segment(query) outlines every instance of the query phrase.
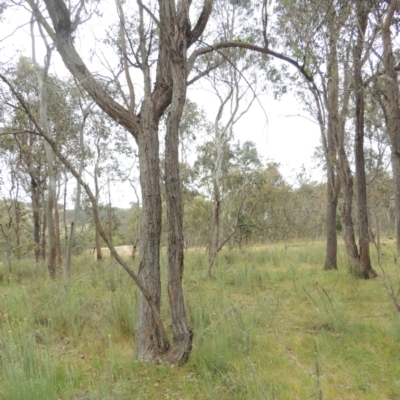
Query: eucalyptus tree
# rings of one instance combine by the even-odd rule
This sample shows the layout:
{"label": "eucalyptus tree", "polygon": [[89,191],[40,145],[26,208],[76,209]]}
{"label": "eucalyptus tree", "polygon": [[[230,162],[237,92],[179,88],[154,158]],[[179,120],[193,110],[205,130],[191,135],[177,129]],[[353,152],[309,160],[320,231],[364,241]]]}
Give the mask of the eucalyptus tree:
{"label": "eucalyptus tree", "polygon": [[400,104],[398,74],[399,65],[395,54],[398,49],[396,42],[398,35],[398,29],[396,25],[400,9],[397,1],[385,2],[381,1],[374,5],[371,13],[375,18],[375,26],[380,32],[382,50],[379,49],[379,56],[377,68],[369,79],[369,83],[373,85],[375,93],[378,97],[384,113],[384,119],[386,127],[386,131],[390,142],[395,206],[395,228],[397,252],[400,255]]}
{"label": "eucalyptus tree", "polygon": [[[103,111],[131,133],[137,142],[139,150],[140,172],[143,212],[140,268],[138,276],[125,264],[127,270],[141,290],[139,301],[135,352],[138,360],[152,360],[166,354],[171,363],[185,361],[190,353],[192,338],[192,332],[186,317],[182,289],[183,255],[182,208],[181,202],[178,157],[179,125],[186,96],[187,79],[199,54],[196,50],[189,56],[188,51],[202,34],[207,24],[212,8],[212,0],[206,0],[198,15],[197,21],[192,29],[189,17],[191,1],[158,1],[158,11],[153,3],[144,4],[141,0],[137,1],[137,19],[133,22],[137,36],[134,40],[134,32],[128,32],[125,10],[121,3],[117,2],[120,30],[119,42],[123,73],[128,94],[121,97],[127,100],[125,104],[118,103],[89,70],[77,50],[73,37],[86,10],[81,2],[70,8],[61,0],[46,0],[43,5],[51,20],[50,24],[41,8],[44,3],[37,4],[32,0],[27,0],[38,22],[42,25],[57,48],[67,68]],[[168,286],[174,341],[171,348],[160,315],[160,288],[159,255],[161,220],[161,210],[158,125],[162,115],[170,104],[165,140],[166,162],[165,166],[169,239],[168,250],[169,267]],[[140,102],[130,72],[131,66],[135,66],[143,73],[143,98]],[[104,233],[103,238],[112,249],[112,245]]]}
{"label": "eucalyptus tree", "polygon": [[[352,215],[353,191],[353,179],[346,149],[346,122],[348,118],[351,89],[350,58],[350,44],[354,29],[351,18],[352,2],[330,1],[319,1],[308,0],[297,2],[278,2],[279,25],[285,34],[283,44],[289,54],[300,61],[307,72],[301,76],[303,82],[301,90],[297,89],[297,93],[303,101],[304,108],[314,116],[320,127],[322,144],[327,168],[327,243],[325,269],[337,269],[337,246],[336,217],[340,191],[343,189],[343,200],[341,213],[343,233],[348,259],[351,264],[358,262],[358,251],[355,239]],[[294,14],[301,15],[301,18],[291,18]]]}
{"label": "eucalyptus tree", "polygon": [[[48,180],[48,186],[46,204],[47,237],[49,246],[49,256],[47,260],[49,273],[51,278],[55,280],[57,271],[56,260],[57,253],[56,240],[56,231],[54,211],[56,204],[56,177],[54,169],[54,156],[50,144],[44,141],[44,145],[45,149]],[[31,24],[32,59],[38,82],[39,102],[39,120],[43,130],[49,137],[53,136],[50,132],[49,120],[47,110],[47,99],[48,73],[50,65],[52,52],[52,48],[47,42],[47,40],[43,33],[41,35],[46,47],[46,54],[43,67],[40,67],[37,61],[34,27],[34,22],[32,19]]]}
{"label": "eucalyptus tree", "polygon": [[[227,70],[221,68],[218,72],[214,72],[210,80],[213,89],[217,96],[219,101],[219,105],[215,119],[213,129],[214,136],[213,141],[215,148],[215,156],[213,160],[212,182],[213,201],[214,207],[212,221],[210,228],[209,255],[209,277],[215,257],[220,249],[220,223],[221,209],[223,200],[221,192],[222,190],[222,166],[224,157],[224,153],[228,151],[228,145],[234,136],[234,128],[237,123],[249,109],[255,98],[254,92],[247,100],[246,97],[249,93],[249,83],[247,83],[243,89],[243,83],[242,75],[248,67],[242,66],[239,73],[237,68],[240,60],[235,60],[235,66],[229,65]],[[232,22],[236,18],[234,9],[229,17]]]}
{"label": "eucalyptus tree", "polygon": [[357,192],[358,210],[360,266],[360,274],[366,279],[372,278],[377,276],[371,264],[369,241],[368,209],[367,202],[367,189],[365,169],[364,142],[365,131],[364,126],[365,100],[363,72],[363,65],[368,55],[369,50],[367,44],[367,28],[369,15],[372,10],[372,2],[355,0],[356,28],[356,35],[353,48],[353,76],[355,88],[354,92],[355,112],[355,160],[357,179]]}

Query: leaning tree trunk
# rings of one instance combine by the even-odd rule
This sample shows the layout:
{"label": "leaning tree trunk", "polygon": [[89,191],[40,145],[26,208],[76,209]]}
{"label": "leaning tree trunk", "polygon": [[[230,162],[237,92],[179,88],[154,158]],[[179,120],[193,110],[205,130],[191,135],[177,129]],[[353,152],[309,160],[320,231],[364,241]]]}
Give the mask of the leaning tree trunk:
{"label": "leaning tree trunk", "polygon": [[362,76],[362,58],[366,29],[368,21],[368,14],[367,5],[361,0],[357,0],[358,35],[356,44],[354,50],[354,72],[355,94],[355,126],[356,130],[355,135],[355,159],[357,183],[358,216],[359,222],[360,271],[363,278],[368,279],[377,276],[371,264],[369,241],[369,234],[366,179],[364,153],[364,88]]}

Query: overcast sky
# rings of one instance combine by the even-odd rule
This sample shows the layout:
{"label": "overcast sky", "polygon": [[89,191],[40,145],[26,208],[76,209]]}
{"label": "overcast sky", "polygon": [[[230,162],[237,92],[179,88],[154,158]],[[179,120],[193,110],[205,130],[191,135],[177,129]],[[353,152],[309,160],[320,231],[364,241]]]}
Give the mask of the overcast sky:
{"label": "overcast sky", "polygon": [[[296,99],[290,93],[283,96],[280,101],[274,100],[272,95],[268,94],[259,95],[259,102],[254,102],[251,109],[239,122],[234,129],[237,139],[243,142],[249,140],[255,142],[258,150],[265,160],[278,162],[281,166],[280,170],[286,180],[290,183],[294,183],[296,176],[303,164],[313,180],[321,181],[324,177],[321,169],[315,167],[313,156],[316,147],[320,142],[320,133],[317,125],[306,118],[298,116],[300,115],[307,116]],[[8,23],[3,24],[4,32],[3,37],[12,33],[10,37],[1,43],[3,54],[15,55],[17,51],[29,57],[31,53],[29,25],[21,28],[14,33],[16,20],[22,23],[24,19],[29,22],[29,14],[20,9],[8,15]],[[214,95],[192,87],[188,94],[190,99],[197,102],[208,114],[210,121],[214,120],[218,104]],[[128,207],[135,198],[132,190],[127,183],[123,189],[119,186],[118,190],[113,191],[113,204],[120,207]],[[78,46],[92,41],[91,50],[96,51],[97,46],[96,37],[97,29],[89,26],[85,34],[76,39]],[[68,75],[58,55],[53,56],[53,71],[60,77]],[[38,38],[37,50],[40,55],[41,47]],[[90,21],[97,27],[96,21]],[[7,56],[2,61],[7,62]]]}

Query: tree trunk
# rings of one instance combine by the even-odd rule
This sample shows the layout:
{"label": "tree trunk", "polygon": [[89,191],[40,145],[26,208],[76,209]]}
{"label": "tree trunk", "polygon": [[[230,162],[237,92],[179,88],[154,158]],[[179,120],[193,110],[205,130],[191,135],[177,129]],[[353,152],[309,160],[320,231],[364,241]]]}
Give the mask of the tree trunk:
{"label": "tree trunk", "polygon": [[[345,244],[348,261],[351,265],[358,261],[358,251],[355,239],[352,215],[353,189],[353,179],[347,156],[345,149],[345,137],[344,132],[348,106],[349,96],[348,79],[348,73],[344,70],[343,85],[348,91],[342,95],[342,110],[339,114],[339,92],[340,88],[339,75],[340,71],[337,50],[340,28],[337,24],[337,16],[333,6],[328,13],[329,51],[327,57],[328,87],[326,104],[328,116],[328,133],[335,146],[327,139],[333,151],[336,151],[337,157],[337,168],[343,190],[343,198],[341,218],[343,237]],[[329,210],[331,214],[329,218],[333,220],[333,211]],[[331,195],[335,196],[332,191]],[[336,205],[332,204],[332,208]]]}
{"label": "tree trunk", "polygon": [[358,208],[359,230],[360,264],[360,273],[364,279],[372,278],[377,276],[371,264],[369,242],[369,234],[366,179],[364,153],[364,88],[362,76],[362,56],[364,45],[365,34],[368,20],[368,13],[367,6],[363,1],[357,0],[357,15],[358,23],[357,30],[358,35],[356,44],[354,50],[354,72],[355,94],[355,124],[356,128],[355,137],[355,159],[357,182],[357,192]]}
{"label": "tree trunk", "polygon": [[[395,151],[393,149],[394,146],[392,146],[391,162],[393,177],[394,192],[395,208],[395,224],[396,244],[397,254],[400,255],[400,154],[399,150]],[[400,131],[398,135],[400,137]]]}
{"label": "tree trunk", "polygon": [[32,207],[33,221],[34,251],[36,264],[39,263],[41,251],[40,253],[41,242],[40,244],[41,231],[40,210],[40,198],[39,189],[35,179],[33,175],[31,175],[31,191]]}
{"label": "tree trunk", "polygon": [[173,80],[173,88],[172,99],[167,124],[167,131],[165,139],[165,175],[168,228],[168,290],[173,332],[173,344],[168,354],[168,362],[181,364],[187,361],[191,351],[193,333],[186,316],[182,282],[184,266],[184,248],[183,215],[181,190],[179,170],[179,126],[186,98],[186,69],[185,65],[186,57],[186,44],[184,43],[180,54],[173,58],[171,65]]}
{"label": "tree trunk", "polygon": [[66,211],[67,203],[67,192],[68,180],[66,172],[65,174],[65,183],[64,187],[63,204],[63,215],[64,235],[64,244],[66,249],[68,245],[68,235],[67,216],[67,209]]}
{"label": "tree trunk", "polygon": [[[81,192],[82,188],[79,182],[77,180],[76,195],[73,216],[71,224],[71,229],[68,242],[66,253],[65,277],[66,281],[66,285],[67,289],[70,285],[71,277],[71,264],[72,252],[75,240],[76,222],[78,218],[78,214],[80,206]],[[84,112],[82,123],[80,128],[79,143],[80,157],[78,175],[80,179],[82,176],[84,165],[85,153],[83,137],[85,123],[88,116],[88,114]],[[66,186],[65,188],[65,194],[66,192]],[[95,228],[97,234],[97,228]],[[64,206],[65,208],[65,201]]]}
{"label": "tree trunk", "polygon": [[[95,192],[96,204],[99,205],[99,201],[100,193],[99,189],[98,178],[100,175],[99,169],[100,149],[98,142],[96,142],[97,152],[97,156],[95,166],[94,174]],[[99,231],[95,225],[95,243],[96,259],[97,261],[101,261],[103,257],[102,254],[101,247]]]}
{"label": "tree trunk", "polygon": [[398,9],[398,2],[392,1],[389,6],[385,20],[382,23],[382,28],[381,32],[383,44],[383,61],[385,76],[383,81],[385,90],[385,105],[386,127],[390,142],[391,148],[391,162],[393,177],[395,208],[395,229],[397,254],[400,255],[400,110],[399,87],[396,69],[395,68],[395,59],[393,53],[392,38],[390,29],[392,25],[394,14]]}
{"label": "tree trunk", "polygon": [[[44,209],[42,215],[42,222],[41,237],[41,241],[40,248],[42,261],[45,262],[46,260],[46,241],[47,221],[47,214]],[[45,203],[43,198],[42,197],[43,204]]]}
{"label": "tree trunk", "polygon": [[340,191],[340,181],[335,174],[334,170],[335,168],[333,164],[328,164],[327,196],[327,211],[326,220],[327,238],[326,255],[324,269],[326,270],[337,269],[337,239],[336,220],[337,212],[338,198]]}
{"label": "tree trunk", "polygon": [[339,142],[338,151],[339,169],[343,192],[343,197],[341,217],[342,230],[346,251],[348,263],[352,266],[358,264],[359,258],[358,248],[357,248],[354,230],[354,226],[352,214],[353,204],[353,178],[347,156],[344,149],[344,140]]}
{"label": "tree trunk", "polygon": [[60,224],[58,206],[56,201],[54,209],[55,236],[56,254],[56,266],[57,270],[61,270],[62,261],[62,257],[60,231]]}
{"label": "tree trunk", "polygon": [[[139,278],[151,297],[158,312],[160,312],[161,285],[160,280],[160,255],[161,217],[161,204],[159,156],[158,121],[152,112],[153,106],[150,99],[142,105],[141,124],[142,131],[138,138],[140,173],[140,178],[143,208],[140,249]],[[135,342],[135,358],[141,361],[150,361],[156,359],[168,350],[168,345],[165,341],[154,320],[150,306],[144,296],[140,292],[138,305]]]}

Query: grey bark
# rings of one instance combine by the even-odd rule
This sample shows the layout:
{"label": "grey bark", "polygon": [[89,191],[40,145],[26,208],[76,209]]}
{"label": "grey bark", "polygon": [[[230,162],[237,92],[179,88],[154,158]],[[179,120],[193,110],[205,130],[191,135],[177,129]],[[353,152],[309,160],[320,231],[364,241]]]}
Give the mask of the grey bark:
{"label": "grey bark", "polygon": [[[78,180],[77,182],[76,191],[76,195],[74,207],[73,217],[71,223],[70,233],[66,253],[66,258],[65,273],[66,285],[67,289],[70,285],[71,279],[71,264],[72,252],[75,241],[76,224],[80,207],[81,195],[81,186]],[[84,135],[84,129],[88,113],[83,113],[82,122],[80,127],[79,136],[79,149],[80,153],[79,162],[78,175],[81,180],[82,176],[84,165],[85,153],[83,137]]]}
{"label": "grey bark", "polygon": [[357,22],[357,36],[354,48],[354,73],[355,95],[355,142],[354,146],[355,150],[355,158],[357,182],[358,215],[359,223],[359,238],[360,260],[360,273],[364,279],[372,278],[377,276],[371,264],[369,241],[369,235],[366,176],[365,171],[364,148],[364,87],[362,75],[362,57],[364,48],[369,9],[367,3],[361,0],[357,0],[356,4]]}
{"label": "grey bark", "polygon": [[381,32],[383,47],[383,62],[384,70],[383,83],[385,91],[385,103],[386,126],[391,148],[391,161],[393,177],[395,208],[395,229],[397,254],[400,254],[400,111],[399,88],[398,80],[395,65],[395,60],[393,52],[391,29],[393,18],[396,11],[398,11],[398,2],[391,1],[385,18],[381,23],[382,27]]}
{"label": "grey bark", "polygon": [[[131,93],[131,103],[128,110],[116,102],[93,77],[74,48],[73,34],[77,21],[73,21],[64,1],[60,0],[44,0],[51,19],[53,28],[46,21],[33,0],[27,0],[36,17],[46,30],[56,45],[66,66],[98,105],[112,118],[131,133],[137,141],[139,149],[140,179],[142,190],[143,217],[141,235],[141,246],[139,272],[137,277],[118,255],[102,230],[100,232],[114,256],[139,286],[141,293],[139,299],[135,353],[138,360],[154,360],[167,351],[170,345],[160,318],[160,297],[161,293],[159,255],[161,220],[161,200],[159,182],[159,157],[158,124],[163,113],[171,102],[173,81],[170,62],[170,51],[173,46],[179,47],[183,36],[175,36],[176,31],[183,35],[189,46],[194,43],[203,32],[211,12],[212,0],[206,0],[197,22],[191,31],[187,11],[191,1],[180,1],[166,0],[159,3],[159,17],[157,23],[160,29],[160,45],[157,63],[156,80],[153,87],[150,77],[149,63],[143,25],[143,4],[138,0],[141,16],[140,29],[140,52],[144,84],[144,98],[139,112],[136,116],[132,111],[135,107],[134,93]],[[186,352],[179,352],[175,358],[171,352],[170,362],[182,362],[179,358],[180,354],[186,357]],[[176,285],[181,285],[181,281],[177,280]],[[181,196],[177,192],[173,196]],[[175,314],[171,309],[173,319]],[[199,55],[195,54],[194,59]],[[178,18],[183,15],[183,19]]]}
{"label": "grey bark", "polygon": [[[51,279],[56,279],[56,257],[57,253],[56,244],[56,230],[54,212],[56,196],[56,180],[54,168],[54,159],[52,150],[49,144],[46,142],[44,143],[47,162],[48,177],[49,181],[47,194],[46,207],[46,219],[48,234],[47,236],[49,247],[48,268]],[[32,59],[35,66],[39,89],[40,117],[40,123],[47,135],[51,137],[47,115],[47,79],[52,50],[51,48],[47,43],[43,34],[42,37],[46,46],[46,53],[43,70],[41,70],[36,60],[35,40],[34,38],[33,25],[34,23],[32,19],[31,26],[32,50]]]}

